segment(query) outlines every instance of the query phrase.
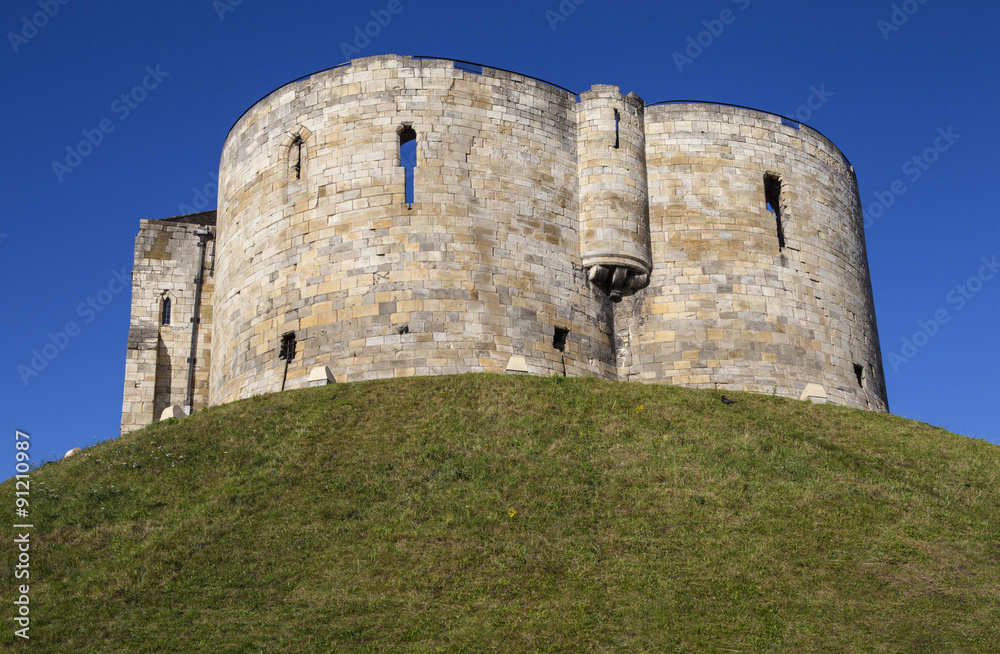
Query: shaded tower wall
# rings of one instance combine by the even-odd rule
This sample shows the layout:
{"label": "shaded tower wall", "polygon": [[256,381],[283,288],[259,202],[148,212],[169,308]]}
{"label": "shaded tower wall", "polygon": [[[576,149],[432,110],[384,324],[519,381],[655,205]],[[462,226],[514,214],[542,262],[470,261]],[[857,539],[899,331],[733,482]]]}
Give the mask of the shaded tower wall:
{"label": "shaded tower wall", "polygon": [[647,164],[650,199],[650,224],[654,265],[649,288],[625,300],[616,310],[617,344],[622,378],[706,388],[738,389],[798,398],[808,383],[820,383],[833,403],[882,411],[888,410],[865,248],[862,218],[854,172],[837,148],[817,132],[763,112],[717,105],[673,104],[646,107]]}
{"label": "shaded tower wall", "polygon": [[[504,372],[515,357],[523,357],[527,373],[615,376],[610,306],[601,291],[588,283],[581,262],[578,223],[577,104],[573,94],[529,78],[488,68],[473,72],[456,69],[451,61],[382,56],[358,60],[283,87],[254,105],[234,126],[225,143],[220,167],[219,244],[211,402],[215,404],[281,388],[285,364],[278,357],[282,334],[295,333],[296,355],[288,367],[286,389],[303,385],[312,366],[329,366],[338,381],[482,371]],[[399,136],[412,130],[417,137],[413,204],[407,204]]]}
{"label": "shaded tower wall", "polygon": [[[198,231],[214,231],[215,210],[176,218],[140,221],[140,231],[136,239],[132,277],[132,306],[127,348],[121,431],[128,432],[158,420],[164,409],[175,404],[183,407],[187,404],[188,359],[191,355],[191,343],[198,270],[201,260]],[[201,300],[195,356],[194,411],[208,405],[208,376],[211,358],[212,309],[214,284],[211,267],[214,259],[214,241],[207,237]],[[163,324],[163,304],[170,299],[169,324]]]}

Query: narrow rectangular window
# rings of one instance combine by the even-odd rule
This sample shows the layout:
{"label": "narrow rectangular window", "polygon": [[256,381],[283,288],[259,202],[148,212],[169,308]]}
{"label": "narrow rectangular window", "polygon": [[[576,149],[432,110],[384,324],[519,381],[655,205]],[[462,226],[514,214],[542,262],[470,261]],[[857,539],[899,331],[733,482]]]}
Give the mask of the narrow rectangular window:
{"label": "narrow rectangular window", "polygon": [[417,156],[416,157],[417,136],[415,131],[410,125],[404,125],[399,132],[400,152],[400,165],[405,169],[405,202],[409,205],[414,204],[414,175]]}
{"label": "narrow rectangular window", "polygon": [[171,319],[171,300],[168,296],[168,298],[164,298],[162,305],[161,322],[162,325],[170,325]]}
{"label": "narrow rectangular window", "polygon": [[779,248],[779,251],[784,249],[785,245],[785,241],[782,222],[781,185],[780,179],[776,175],[767,174],[764,178],[765,201],[768,209],[775,215],[777,236]]}
{"label": "narrow rectangular window", "polygon": [[296,136],[290,147],[289,154],[289,164],[293,175],[296,180],[301,178],[303,147],[303,141],[300,136]]}
{"label": "narrow rectangular window", "polygon": [[620,144],[620,112],[616,109],[614,110],[615,128],[615,141],[614,148],[619,150]]}
{"label": "narrow rectangular window", "polygon": [[854,364],[854,370],[855,374],[859,387],[864,388],[865,386],[865,370],[863,365]]}

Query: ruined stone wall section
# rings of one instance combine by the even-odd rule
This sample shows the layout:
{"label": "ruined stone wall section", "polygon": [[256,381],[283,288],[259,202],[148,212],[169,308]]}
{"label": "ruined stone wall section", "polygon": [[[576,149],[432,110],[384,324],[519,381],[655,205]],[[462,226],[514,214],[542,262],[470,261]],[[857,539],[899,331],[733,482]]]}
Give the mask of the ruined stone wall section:
{"label": "ruined stone wall section", "polygon": [[[888,410],[881,364],[856,182],[852,170],[835,146],[810,128],[784,124],[779,117],[747,109],[715,105],[674,104],[646,107],[646,122],[653,270],[649,288],[627,299],[616,309],[619,355],[629,357],[628,378],[706,388],[738,389],[798,398],[808,383],[820,383],[833,403],[882,411]],[[780,181],[783,248],[779,239],[775,213],[768,210],[765,199],[765,175]]]}
{"label": "ruined stone wall section", "polygon": [[[180,222],[170,219],[140,221],[140,231],[136,240],[132,278],[132,305],[127,349],[121,432],[128,432],[158,420],[163,410],[174,404],[184,406],[186,402],[192,323],[195,301],[195,279],[200,261],[199,239],[194,230],[209,229],[214,222],[214,212],[205,212],[200,221]],[[196,350],[197,362],[195,380],[194,410],[208,406],[208,376],[211,359],[212,308],[214,284],[211,274],[206,274],[202,289],[201,319]],[[211,271],[213,241],[208,239],[205,263],[206,273]],[[170,298],[170,324],[163,325],[163,301]]]}
{"label": "ruined stone wall section", "polygon": [[[504,372],[512,356],[524,356],[529,373],[615,376],[609,303],[588,282],[581,262],[578,230],[577,109],[574,95],[530,78],[486,68],[479,74],[456,69],[451,61],[382,56],[363,59],[285,86],[256,104],[236,123],[225,144],[220,169],[218,285],[211,401],[215,404],[281,388],[285,365],[278,357],[281,335],[293,331],[298,345],[285,380],[285,389],[304,385],[310,368],[329,365],[338,381],[482,371]],[[406,203],[404,170],[400,164],[400,132],[411,129],[417,134],[414,204]],[[307,157],[296,180],[286,157],[297,134],[302,134]],[[563,351],[555,348],[556,329],[569,331]]]}

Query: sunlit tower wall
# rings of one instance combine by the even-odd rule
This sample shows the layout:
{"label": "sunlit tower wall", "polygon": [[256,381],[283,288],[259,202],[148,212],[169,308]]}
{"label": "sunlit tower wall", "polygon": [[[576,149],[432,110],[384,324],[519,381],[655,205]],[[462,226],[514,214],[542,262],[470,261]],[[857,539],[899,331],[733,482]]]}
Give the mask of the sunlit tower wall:
{"label": "sunlit tower wall", "polygon": [[645,107],[645,131],[653,269],[648,288],[624,299],[615,309],[617,353],[621,378],[705,388],[736,389],[799,398],[808,383],[821,385],[831,403],[887,412],[888,408],[864,238],[862,214],[854,171],[842,153],[817,131],[778,116],[744,108],[705,104],[667,104]]}
{"label": "sunlit tower wall", "polygon": [[645,287],[652,267],[649,226],[649,203],[645,161],[644,102],[633,93],[623,97],[617,86],[597,85],[580,96],[578,115],[579,132],[578,151],[580,186],[579,215],[583,266],[587,269],[589,282],[604,290],[612,302],[619,302],[623,296]]}
{"label": "sunlit tower wall", "polygon": [[[338,381],[483,371],[615,377],[611,304],[603,290],[588,282],[581,256],[578,207],[577,98],[570,92],[527,77],[488,68],[463,70],[450,61],[389,56],[362,59],[283,86],[257,103],[238,120],[225,141],[220,167],[217,264],[210,402],[217,404],[264,392],[305,385],[311,368],[328,365]],[[401,146],[416,140],[412,203],[408,203]],[[279,358],[282,338],[295,338],[295,354],[288,366]]]}

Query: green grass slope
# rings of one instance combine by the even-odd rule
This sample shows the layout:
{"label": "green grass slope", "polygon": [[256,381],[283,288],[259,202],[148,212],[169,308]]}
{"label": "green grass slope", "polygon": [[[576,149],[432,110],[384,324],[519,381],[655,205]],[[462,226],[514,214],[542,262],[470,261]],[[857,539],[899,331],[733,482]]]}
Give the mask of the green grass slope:
{"label": "green grass slope", "polygon": [[[16,638],[9,618],[0,638],[3,651],[74,652],[699,652],[998,652],[1000,638],[1000,448],[898,417],[734,392],[735,406],[722,405],[718,392],[576,379],[465,375],[336,385],[254,398],[152,426],[31,472],[31,641]],[[15,543],[3,538],[3,582],[9,615],[13,616]],[[7,481],[2,494],[13,508],[14,482]]]}

